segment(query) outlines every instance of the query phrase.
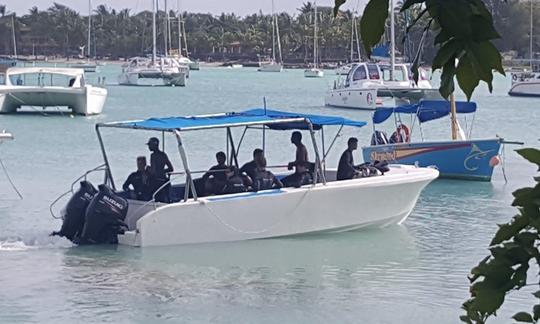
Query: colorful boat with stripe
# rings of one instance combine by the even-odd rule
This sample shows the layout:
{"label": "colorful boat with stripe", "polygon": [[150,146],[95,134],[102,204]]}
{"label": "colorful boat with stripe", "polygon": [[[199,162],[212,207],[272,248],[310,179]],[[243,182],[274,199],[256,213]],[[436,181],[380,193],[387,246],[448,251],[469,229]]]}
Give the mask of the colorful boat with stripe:
{"label": "colorful boat with stripe", "polygon": [[[374,132],[370,146],[362,148],[364,161],[384,160],[394,163],[415,165],[425,167],[432,166],[438,169],[442,178],[448,178],[487,181],[491,180],[494,168],[501,161],[499,155],[503,139],[498,137],[483,139],[467,139],[464,131],[460,126],[457,118],[451,118],[453,126],[452,131],[454,139],[438,141],[411,141],[411,135],[408,127],[402,122],[401,115],[406,114],[411,115],[412,122],[411,129],[416,125],[421,130],[423,123],[437,119],[458,114],[475,114],[477,106],[474,102],[456,102],[454,113],[449,101],[422,101],[417,104],[401,106],[392,108],[380,108],[373,114]],[[381,124],[392,116],[395,116],[396,130],[388,140],[384,133],[375,129],[375,125]]]}

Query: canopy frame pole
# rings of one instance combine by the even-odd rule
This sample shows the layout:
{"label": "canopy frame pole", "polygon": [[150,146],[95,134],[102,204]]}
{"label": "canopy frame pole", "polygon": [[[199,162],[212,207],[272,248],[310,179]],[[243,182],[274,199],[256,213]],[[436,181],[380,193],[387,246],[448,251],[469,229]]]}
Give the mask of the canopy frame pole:
{"label": "canopy frame pole", "polygon": [[246,133],[248,129],[248,126],[246,126],[238,143],[238,147],[236,148],[237,150],[237,155],[240,151],[240,148],[242,144]]}
{"label": "canopy frame pole", "polygon": [[104,143],[99,129],[99,125],[98,123],[95,127],[98,139],[102,153],[105,165],[106,168],[105,173],[104,183],[106,184],[110,182],[112,189],[116,191],[114,180],[113,180],[110,166],[109,162],[104,145]]}
{"label": "canopy frame pole", "polygon": [[318,175],[319,169],[321,172],[321,178],[324,185],[326,185],[326,179],[321,167],[321,160],[319,154],[318,147],[316,141],[313,125],[309,120],[305,120],[307,121],[315,153],[315,159],[316,157],[315,166],[313,181],[313,185],[316,185],[318,181]]}
{"label": "canopy frame pole", "polygon": [[450,103],[451,123],[451,132],[452,140],[457,140],[458,128],[456,113],[456,103],[454,93],[450,93]]}
{"label": "canopy frame pole", "polygon": [[174,130],[175,135],[177,140],[179,153],[182,161],[183,166],[186,176],[186,186],[185,191],[184,202],[186,202],[189,196],[189,189],[193,194],[193,198],[196,202],[198,199],[198,197],[195,186],[189,166],[187,158],[182,141],[179,130]]}
{"label": "canopy frame pole", "polygon": [[323,171],[326,172],[326,165],[325,152],[325,148],[324,131],[324,127],[321,127],[321,133],[320,131],[321,137],[321,141],[323,156],[322,163]]}
{"label": "canopy frame pole", "polygon": [[341,125],[336,134],[333,140],[328,148],[328,149],[325,153],[323,150],[323,159],[326,160],[326,158],[333,146],[337,139],[341,134],[342,128],[343,130],[344,125]]}
{"label": "canopy frame pole", "polygon": [[231,160],[229,164],[232,164],[232,160],[234,157],[234,162],[236,167],[240,166],[238,164],[237,153],[235,148],[231,130],[230,127],[227,127],[227,136],[230,142],[231,148]]}
{"label": "canopy frame pole", "polygon": [[162,131],[162,151],[165,152],[165,131]]}

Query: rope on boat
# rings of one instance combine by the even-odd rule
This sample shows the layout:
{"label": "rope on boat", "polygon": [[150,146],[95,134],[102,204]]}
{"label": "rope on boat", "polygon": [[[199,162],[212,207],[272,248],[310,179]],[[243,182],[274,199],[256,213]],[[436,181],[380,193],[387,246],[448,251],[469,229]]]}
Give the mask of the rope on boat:
{"label": "rope on boat", "polygon": [[230,229],[236,232],[244,234],[261,234],[269,231],[277,227],[283,223],[286,218],[293,214],[300,206],[309,192],[310,192],[313,187],[314,186],[310,186],[304,193],[296,205],[290,213],[285,213],[283,217],[279,221],[264,229],[255,231],[246,231],[239,229],[223,220],[207,203],[207,201],[203,198],[199,200],[208,210],[221,224]]}
{"label": "rope on boat", "polygon": [[6,167],[5,166],[2,159],[0,157],[0,164],[8,181],[13,189],[21,200],[23,199],[23,197],[19,190],[17,188],[9,175],[9,174]]}

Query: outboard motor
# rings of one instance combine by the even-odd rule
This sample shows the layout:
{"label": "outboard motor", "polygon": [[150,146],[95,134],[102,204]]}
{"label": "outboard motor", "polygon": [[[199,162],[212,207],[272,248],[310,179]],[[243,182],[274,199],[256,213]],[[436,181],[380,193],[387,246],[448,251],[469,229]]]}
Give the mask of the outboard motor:
{"label": "outboard motor", "polygon": [[76,243],[81,244],[118,244],[117,234],[123,234],[127,227],[124,221],[127,214],[128,206],[127,200],[116,194],[112,189],[105,185],[99,185],[99,190],[90,203],[86,211],[84,228],[80,237]]}
{"label": "outboard motor", "polygon": [[63,223],[60,231],[54,232],[51,235],[63,236],[72,241],[77,237],[81,235],[84,227],[86,210],[91,201],[97,193],[97,191],[91,183],[85,180],[80,182],[80,188],[70,199],[62,212]]}

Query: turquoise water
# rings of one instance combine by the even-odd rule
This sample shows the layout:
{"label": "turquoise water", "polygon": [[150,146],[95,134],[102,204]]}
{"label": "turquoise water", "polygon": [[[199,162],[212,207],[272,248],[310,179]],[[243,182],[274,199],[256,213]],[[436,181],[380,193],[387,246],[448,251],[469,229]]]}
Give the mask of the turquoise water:
{"label": "turquoise water", "polygon": [[[306,112],[337,114],[368,121],[371,113],[323,107],[324,92],[334,80],[331,72],[324,79],[304,79],[301,70],[272,74],[261,74],[252,69],[207,68],[193,73],[186,88],[150,87],[122,87],[113,85],[120,66],[108,65],[92,78],[106,76],[109,92],[104,114],[96,117],[73,117],[66,113],[0,115],[0,126],[14,133],[17,140],[0,145],[0,156],[25,199],[18,200],[4,175],[0,175],[0,323],[33,322],[96,322],[138,323],[165,322],[274,323],[278,322],[457,323],[461,304],[468,296],[467,272],[483,257],[497,223],[506,222],[516,212],[510,207],[511,191],[530,182],[535,169],[520,159],[510,146],[505,148],[507,184],[499,166],[491,183],[438,180],[427,187],[409,219],[401,226],[342,234],[231,243],[137,249],[124,247],[74,247],[63,239],[47,237],[62,224],[50,216],[49,205],[83,172],[102,163],[94,128],[95,122],[240,110],[261,105],[265,96],[269,107]],[[524,141],[527,146],[539,146],[540,100],[507,97],[510,80],[497,76],[494,95],[481,88],[474,98],[480,105],[473,131],[474,137],[488,137],[497,134],[507,139]],[[144,142],[153,133],[107,130],[104,135],[116,182],[121,182],[134,167],[136,155],[147,154]],[[193,169],[206,169],[213,161],[213,153],[225,147],[224,131],[186,134],[185,143]],[[267,138],[269,164],[281,164],[292,159],[293,150],[288,141],[288,133],[272,132]],[[531,309],[530,294],[525,291],[510,298],[493,322],[507,323],[514,311]],[[359,136],[362,145],[368,143],[371,125],[359,130],[345,130],[328,159],[329,165],[335,166],[349,136]],[[442,138],[449,136],[450,128],[446,121],[437,121],[424,127],[425,137]],[[240,160],[247,160],[253,147],[260,146],[260,134],[253,130],[242,145]],[[166,147],[175,165],[179,164],[173,140],[166,140]],[[328,130],[326,134],[327,144],[336,130]]]}

